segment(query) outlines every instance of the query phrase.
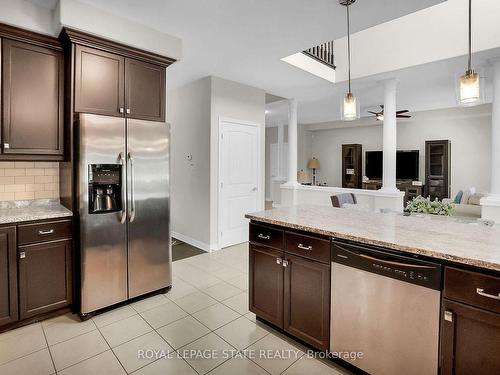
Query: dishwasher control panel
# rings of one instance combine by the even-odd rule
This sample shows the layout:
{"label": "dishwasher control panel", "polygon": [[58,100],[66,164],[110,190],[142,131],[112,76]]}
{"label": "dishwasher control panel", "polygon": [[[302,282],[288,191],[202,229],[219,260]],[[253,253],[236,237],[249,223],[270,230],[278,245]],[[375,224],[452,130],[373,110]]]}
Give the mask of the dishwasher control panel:
{"label": "dishwasher control panel", "polygon": [[373,249],[360,245],[335,241],[332,244],[332,262],[333,262],[396,279],[437,290],[441,290],[441,279],[442,269],[441,265],[435,263],[413,258],[409,256],[398,255],[378,249]]}

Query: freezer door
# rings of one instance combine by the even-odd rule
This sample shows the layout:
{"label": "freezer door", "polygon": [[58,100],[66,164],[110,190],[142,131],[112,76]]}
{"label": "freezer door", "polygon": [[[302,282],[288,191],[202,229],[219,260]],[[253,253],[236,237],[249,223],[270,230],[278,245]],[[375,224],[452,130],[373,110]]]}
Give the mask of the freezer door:
{"label": "freezer door", "polygon": [[[123,164],[121,171],[123,176],[122,181],[126,181],[125,136],[125,119],[87,114],[80,114],[76,132],[78,136],[78,175],[77,192],[79,212],[81,271],[81,313],[85,314],[117,303],[127,299],[127,276],[126,221],[121,212],[115,212],[99,214],[89,214],[89,164]],[[124,198],[126,191],[122,190]],[[122,183],[123,190],[126,184]]]}
{"label": "freezer door", "polygon": [[169,183],[170,173],[169,160],[170,138],[169,125],[165,123],[129,119],[127,122],[128,184],[128,260],[129,298],[168,287],[172,284],[170,229],[170,196]]}

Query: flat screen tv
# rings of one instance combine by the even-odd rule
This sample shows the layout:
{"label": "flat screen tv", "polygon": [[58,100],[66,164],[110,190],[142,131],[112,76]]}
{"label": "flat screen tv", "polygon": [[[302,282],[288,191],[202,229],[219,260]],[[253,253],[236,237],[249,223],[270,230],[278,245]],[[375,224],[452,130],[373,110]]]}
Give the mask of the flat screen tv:
{"label": "flat screen tv", "polygon": [[[412,150],[406,151],[397,151],[396,160],[396,178],[399,180],[419,180],[419,150]],[[383,151],[366,151],[365,166],[365,175],[370,179],[382,179],[383,171]]]}

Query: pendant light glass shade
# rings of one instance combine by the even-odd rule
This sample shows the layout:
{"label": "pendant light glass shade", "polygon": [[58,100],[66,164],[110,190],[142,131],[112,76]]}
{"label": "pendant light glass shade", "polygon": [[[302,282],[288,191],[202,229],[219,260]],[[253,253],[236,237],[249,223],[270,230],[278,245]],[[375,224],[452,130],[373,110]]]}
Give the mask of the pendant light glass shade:
{"label": "pendant light glass shade", "polygon": [[458,103],[463,106],[472,106],[480,104],[482,101],[482,97],[481,84],[479,74],[472,69],[472,20],[471,22],[472,14],[472,0],[469,0],[468,19],[468,67],[466,73],[460,77],[459,81],[458,96]]}
{"label": "pendant light glass shade", "polygon": [[473,105],[481,102],[480,79],[478,74],[472,70],[468,70],[464,75],[460,77],[460,90],[459,88],[460,94],[459,101],[463,106]]}
{"label": "pendant light glass shade", "polygon": [[350,121],[355,120],[360,118],[360,109],[359,102],[356,97],[352,94],[351,89],[351,57],[350,34],[350,19],[349,6],[353,4],[356,0],[339,0],[340,4],[346,7],[347,23],[347,40],[348,52],[348,93],[344,96],[341,107],[342,121]]}
{"label": "pendant light glass shade", "polygon": [[345,96],[342,103],[342,107],[341,111],[342,115],[342,121],[350,121],[355,120],[360,118],[360,111],[359,102],[353,94],[349,92]]}

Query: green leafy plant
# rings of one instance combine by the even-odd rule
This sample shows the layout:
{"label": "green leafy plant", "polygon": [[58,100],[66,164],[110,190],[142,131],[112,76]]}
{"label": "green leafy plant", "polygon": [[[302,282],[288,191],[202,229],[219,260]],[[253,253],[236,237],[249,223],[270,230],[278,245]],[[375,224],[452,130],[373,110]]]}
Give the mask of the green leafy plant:
{"label": "green leafy plant", "polygon": [[455,211],[455,207],[453,203],[449,203],[441,202],[437,199],[435,201],[431,201],[430,198],[423,198],[421,195],[408,202],[405,211],[411,213],[419,213],[436,215],[447,216],[452,216]]}

